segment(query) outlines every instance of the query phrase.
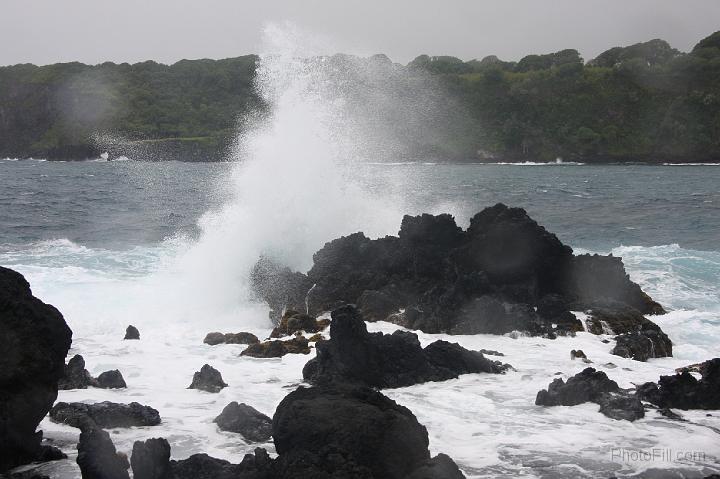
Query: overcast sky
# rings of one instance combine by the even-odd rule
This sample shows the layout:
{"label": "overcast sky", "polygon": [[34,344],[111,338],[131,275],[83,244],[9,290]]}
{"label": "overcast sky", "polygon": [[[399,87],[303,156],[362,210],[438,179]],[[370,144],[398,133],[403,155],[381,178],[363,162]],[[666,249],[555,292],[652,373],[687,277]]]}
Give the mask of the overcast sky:
{"label": "overcast sky", "polygon": [[587,61],[612,46],[625,45],[661,37],[677,48],[686,52],[700,39],[720,28],[720,0],[449,0],[443,1],[399,0],[112,0],[0,0],[0,64],[32,63],[45,64],[63,61],[80,61],[93,64],[105,61],[134,62],[151,59],[168,64],[184,58],[223,58],[259,52],[264,22],[292,21],[302,28],[330,39],[327,53],[386,54],[395,61],[405,63],[419,54],[452,55],[468,60],[494,54],[505,60],[516,60],[529,53],[543,53],[576,47]]}

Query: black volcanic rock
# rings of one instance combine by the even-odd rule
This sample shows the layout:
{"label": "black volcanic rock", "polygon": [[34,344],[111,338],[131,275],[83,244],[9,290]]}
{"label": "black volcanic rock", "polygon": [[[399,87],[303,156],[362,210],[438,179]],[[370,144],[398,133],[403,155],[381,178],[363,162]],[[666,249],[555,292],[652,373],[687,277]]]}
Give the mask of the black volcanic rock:
{"label": "black volcanic rock", "polygon": [[83,479],[129,479],[128,471],[129,465],[126,458],[119,455],[108,433],[89,421],[85,421],[82,425],[78,446],[77,464],[80,468]]}
{"label": "black volcanic rock", "polygon": [[541,390],[537,395],[535,404],[545,406],[572,406],[587,402],[596,402],[603,393],[619,392],[620,388],[615,381],[609,379],[605,373],[601,371],[597,371],[590,367],[570,378],[566,382],[559,378],[554,379],[547,390]]}
{"label": "black volcanic rock", "polygon": [[228,385],[223,380],[220,372],[205,363],[199,372],[195,372],[193,378],[192,382],[188,389],[198,389],[213,393],[217,393]]}
{"label": "black volcanic rock", "polygon": [[70,359],[64,368],[64,375],[60,379],[58,383],[58,389],[62,390],[79,389],[86,389],[88,386],[93,385],[95,380],[85,368],[85,363],[84,359],[81,355],[77,354]]}
{"label": "black volcanic rock", "polygon": [[634,421],[644,417],[645,411],[641,401],[636,395],[623,392],[615,393],[605,393],[600,395],[595,401],[601,406],[599,412],[612,419]]}
{"label": "black volcanic rock", "polygon": [[307,293],[313,287],[313,283],[303,274],[292,271],[288,268],[280,266],[267,258],[261,258],[251,272],[251,282],[257,295],[268,303],[271,309],[270,317],[276,324],[286,310],[305,311]]}
{"label": "black volcanic rock", "polygon": [[646,361],[650,358],[667,357],[672,356],[672,342],[656,323],[648,319],[637,309],[615,302],[609,302],[600,307],[596,307],[589,311],[589,317],[587,321],[588,331],[594,334],[617,334],[616,347],[612,350],[612,354],[641,361]]}
{"label": "black volcanic rock", "polygon": [[139,340],[140,338],[139,330],[135,327],[131,325],[129,325],[126,329],[126,333],[124,337],[124,340]]}
{"label": "black volcanic rock", "polygon": [[[551,337],[581,331],[584,327],[569,309],[585,310],[610,304],[633,308],[644,314],[663,313],[662,307],[650,299],[627,275],[620,258],[593,255],[573,256],[572,250],[528,216],[524,210],[498,204],[474,215],[466,232],[458,227],[450,215],[404,216],[398,236],[371,240],[362,233],[356,233],[330,241],[313,256],[314,264],[307,274],[293,273],[276,265],[269,270],[285,279],[273,282],[274,288],[267,288],[268,281],[259,281],[255,289],[275,310],[292,304],[311,315],[333,310],[343,304],[357,304],[370,321],[389,320],[405,327],[430,333],[447,332],[459,334],[491,333],[502,334],[515,330]],[[266,260],[261,260],[255,270],[268,271]]]}
{"label": "black volcanic rock", "polygon": [[136,402],[125,404],[105,401],[98,403],[90,404],[75,402],[71,403],[59,402],[50,410],[50,418],[55,422],[68,424],[73,427],[80,428],[85,420],[91,419],[98,427],[105,428],[148,426],[160,425],[161,420],[158,411],[151,407],[142,405]]}
{"label": "black volcanic rock", "polygon": [[64,373],[65,359],[71,343],[72,333],[61,314],[57,309],[33,296],[29,285],[22,275],[12,270],[0,266],[0,357],[0,474],[9,468],[34,461],[44,452],[41,446],[42,432],[36,432],[37,426],[50,409],[57,398],[58,382]]}
{"label": "black volcanic rock", "polygon": [[287,354],[310,354],[310,349],[308,339],[303,336],[296,336],[289,340],[273,340],[261,342],[248,346],[241,354],[241,356],[247,356],[259,358],[268,358],[281,357]]}
{"label": "black volcanic rock", "polygon": [[114,370],[103,372],[97,378],[93,378],[89,372],[85,369],[85,362],[83,357],[78,354],[69,360],[67,364],[64,368],[64,374],[58,383],[58,388],[62,390],[81,389],[85,389],[89,387],[94,387],[106,389],[126,388],[127,386],[119,370]]}
{"label": "black volcanic rock", "polygon": [[237,402],[233,401],[224,408],[220,415],[213,420],[221,430],[232,432],[239,433],[249,441],[258,442],[264,442],[270,440],[272,433],[272,420],[252,407],[243,403],[238,404]]}
{"label": "black volcanic rock", "polygon": [[97,384],[97,387],[105,389],[111,389],[126,388],[127,386],[122,375],[119,370],[109,370],[111,371],[106,371],[100,374],[96,380]]}
{"label": "black volcanic rock", "polygon": [[254,334],[246,332],[232,333],[211,332],[207,334],[203,342],[208,345],[229,344],[254,344],[259,342],[259,339]]}
{"label": "black volcanic rock", "polygon": [[402,387],[429,381],[440,381],[455,378],[460,374],[485,372],[490,373],[502,373],[507,367],[498,362],[489,360],[479,352],[467,350],[456,344],[438,340],[422,349],[416,334],[404,331],[397,331],[389,335],[368,332],[362,317],[355,306],[347,305],[333,311],[330,329],[330,340],[316,343],[317,357],[309,362],[303,370],[304,379],[312,383],[318,383],[335,380],[357,382],[371,387],[384,388]]}
{"label": "black volcanic rock", "polygon": [[615,355],[640,361],[646,361],[651,358],[666,357],[672,356],[672,343],[665,333],[661,331],[643,330],[643,331],[627,333],[617,336],[616,341],[616,345],[611,352]]}
{"label": "black volcanic rock", "polygon": [[170,471],[170,459],[171,449],[167,440],[163,438],[154,438],[144,441],[136,441],[133,445],[132,453],[130,461],[134,479],[166,479]]}
{"label": "black volcanic rock", "polygon": [[[354,464],[358,474],[348,477],[404,478],[414,471],[427,466],[430,459],[427,431],[407,408],[401,406],[373,389],[338,383],[308,388],[301,387],[284,398],[279,405],[273,418],[273,434],[275,445],[281,461],[294,456],[306,456],[313,463],[327,464],[332,457],[337,457],[344,451]],[[286,475],[282,477],[347,477],[324,474],[316,476],[309,474],[306,466],[303,476]],[[372,476],[361,473],[363,468],[370,471]]]}
{"label": "black volcanic rock", "polygon": [[637,388],[637,394],[641,399],[652,403],[662,408],[673,408],[686,410],[691,409],[720,409],[720,358],[714,358],[699,365],[698,369],[701,375],[701,380],[696,379],[688,370],[672,376],[661,376],[658,383],[648,382]]}
{"label": "black volcanic rock", "polygon": [[633,421],[644,417],[644,407],[638,398],[633,394],[619,388],[616,382],[609,379],[605,373],[591,368],[586,369],[565,381],[559,378],[553,380],[548,389],[539,391],[537,395],[535,404],[545,406],[572,406],[588,402],[593,402],[601,406],[599,412],[613,419]]}

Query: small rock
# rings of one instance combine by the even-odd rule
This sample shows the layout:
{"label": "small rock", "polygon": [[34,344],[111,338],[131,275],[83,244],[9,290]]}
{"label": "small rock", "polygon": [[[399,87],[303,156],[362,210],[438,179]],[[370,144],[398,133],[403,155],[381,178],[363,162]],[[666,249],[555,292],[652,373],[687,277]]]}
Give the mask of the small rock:
{"label": "small rock", "polygon": [[570,354],[571,360],[577,359],[580,358],[588,358],[582,350],[572,350]]}
{"label": "small rock", "polygon": [[111,389],[126,388],[127,386],[122,375],[119,370],[112,370],[101,373],[98,377],[96,381],[98,387],[105,389]]}
{"label": "small rock", "polygon": [[254,334],[246,332],[232,333],[211,332],[207,334],[204,340],[205,344],[213,345],[224,344],[254,344],[259,342],[259,339]]}
{"label": "small rock", "polygon": [[326,340],[326,337],[320,333],[317,333],[312,336],[308,338],[308,342],[316,342]]}
{"label": "small rock", "polygon": [[127,340],[139,340],[140,336],[139,332],[137,328],[131,325],[129,325],[126,330],[126,333],[124,339]]}
{"label": "small rock", "polygon": [[205,364],[200,371],[195,373],[191,384],[187,389],[198,389],[213,393],[219,393],[227,385],[223,380],[220,372],[207,364]]}
{"label": "small rock", "polygon": [[89,386],[94,384],[94,380],[90,374],[85,368],[85,363],[84,359],[81,355],[77,354],[70,359],[64,368],[64,376],[58,381],[58,389],[62,390],[81,389],[85,389]]}
{"label": "small rock", "polygon": [[257,442],[264,442],[270,440],[272,433],[272,419],[246,404],[233,401],[224,408],[220,415],[213,420],[221,430],[230,432],[239,433],[244,437],[250,441]]}
{"label": "small rock", "polygon": [[551,406],[571,406],[590,401],[596,402],[602,393],[613,392],[619,391],[619,387],[615,381],[610,380],[604,372],[598,371],[590,367],[570,378],[566,382],[559,378],[552,381],[547,390],[542,390],[538,392],[536,399],[536,405]]}
{"label": "small rock", "polygon": [[276,328],[274,328],[270,335],[271,338],[277,338],[302,332],[313,333],[319,332],[327,326],[326,321],[319,321],[310,315],[291,310],[287,310]]}

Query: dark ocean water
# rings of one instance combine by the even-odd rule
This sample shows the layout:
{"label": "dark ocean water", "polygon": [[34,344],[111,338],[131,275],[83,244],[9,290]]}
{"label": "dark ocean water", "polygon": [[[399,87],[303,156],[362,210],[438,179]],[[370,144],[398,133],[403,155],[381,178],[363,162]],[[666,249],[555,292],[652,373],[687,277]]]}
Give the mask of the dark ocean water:
{"label": "dark ocean water", "polygon": [[[578,251],[594,251],[621,256],[632,279],[670,312],[654,319],[672,339],[674,357],[641,362],[610,355],[611,345],[588,333],[556,340],[485,335],[465,336],[421,335],[423,343],[442,338],[475,349],[488,348],[502,351],[517,370],[506,375],[466,375],[457,380],[385,391],[390,397],[411,409],[428,429],[431,451],[451,454],[469,478],[512,477],[568,478],[633,477],[651,467],[681,470],[684,477],[700,477],[718,471],[717,413],[706,417],[704,411],[682,411],[688,422],[678,423],[651,411],[642,422],[611,421],[589,404],[566,408],[537,408],[534,396],[562,371],[571,376],[587,365],[568,359],[570,349],[582,349],[622,387],[656,379],[679,367],[717,356],[720,333],[720,166],[560,165],[434,165],[428,164],[356,165],[334,171],[331,161],[308,167],[306,162],[205,163],[89,162],[0,161],[0,264],[20,271],[30,282],[35,295],[60,309],[74,333],[71,354],[82,353],[93,376],[110,369],[122,370],[128,390],[86,389],[60,392],[58,401],[138,401],[161,410],[160,426],[112,430],[117,450],[130,454],[134,440],[166,436],[176,459],[202,452],[235,462],[257,446],[218,430],[212,420],[230,400],[244,402],[271,416],[279,401],[301,381],[306,355],[288,355],[278,360],[241,357],[238,345],[206,346],[201,340],[208,331],[250,331],[265,338],[271,330],[265,306],[247,300],[247,273],[261,253],[275,252],[297,270],[309,267],[313,253],[327,240],[361,229],[375,235],[396,233],[403,213],[452,213],[463,227],[478,210],[499,202],[526,208],[532,217]],[[40,427],[70,458],[41,466],[41,472],[60,479],[77,479],[81,476],[75,463],[78,430],[44,419]],[[609,452],[616,447],[639,449],[676,447],[708,454],[699,460],[657,464],[616,462]],[[216,395],[186,389],[193,372],[205,363],[218,367],[229,386]],[[121,339],[127,324],[139,326],[142,340],[129,342]],[[388,323],[370,325],[390,334],[396,327]]]}
{"label": "dark ocean water", "polygon": [[[571,246],[595,250],[607,250],[619,246],[647,246],[677,244],[686,249],[720,251],[720,166],[572,165],[531,166],[511,165],[451,165],[405,164],[401,165],[364,165],[354,170],[352,179],[371,191],[391,197],[406,213],[447,212],[455,214],[459,224],[466,224],[470,216],[485,207],[500,202],[525,208],[531,216]],[[177,233],[195,235],[197,219],[205,212],[223,204],[228,194],[224,180],[232,171],[232,163],[75,162],[63,163],[32,161],[0,161],[0,245],[19,245],[48,240],[65,239],[84,246],[120,249],[156,243]]]}

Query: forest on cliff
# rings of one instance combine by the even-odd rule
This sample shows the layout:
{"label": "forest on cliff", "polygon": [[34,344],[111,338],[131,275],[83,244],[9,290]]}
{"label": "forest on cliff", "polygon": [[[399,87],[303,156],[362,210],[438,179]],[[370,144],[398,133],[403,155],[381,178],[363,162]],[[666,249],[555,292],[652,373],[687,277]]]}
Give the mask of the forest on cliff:
{"label": "forest on cliff", "polygon": [[[432,78],[432,84],[448,98],[462,126],[446,128],[428,138],[415,137],[407,152],[410,160],[488,161],[572,161],[599,162],[618,161],[679,162],[720,161],[720,31],[700,41],[689,53],[681,52],[659,39],[629,46],[613,48],[586,62],[574,49],[539,55],[529,55],[517,61],[504,61],[493,56],[467,62],[451,56],[419,56],[406,66],[396,65],[408,74]],[[150,61],[134,64],[106,63],[90,66],[78,62],[39,66],[24,64],[0,67],[0,158],[86,159],[108,151],[114,156],[124,155],[141,159],[204,161],[224,160],[245,114],[268,109],[253,87],[258,57],[250,55],[222,60],[183,60],[169,66]]]}

